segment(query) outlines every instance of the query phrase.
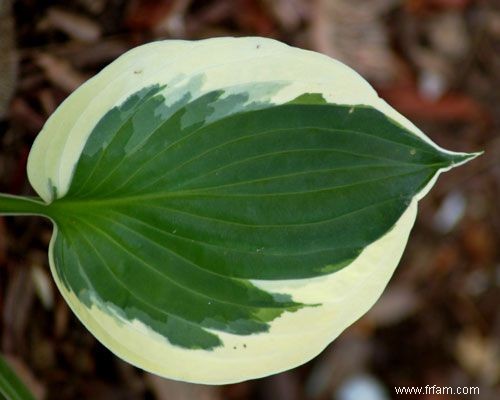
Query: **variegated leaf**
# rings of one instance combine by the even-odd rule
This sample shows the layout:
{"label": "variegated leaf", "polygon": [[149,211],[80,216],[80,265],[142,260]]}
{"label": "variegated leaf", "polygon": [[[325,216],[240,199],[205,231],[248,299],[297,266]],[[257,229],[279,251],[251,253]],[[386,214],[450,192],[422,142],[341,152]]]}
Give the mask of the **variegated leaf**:
{"label": "variegated leaf", "polygon": [[46,203],[22,203],[53,219],[55,230],[50,248],[50,264],[60,291],[79,318],[98,339],[120,357],[144,369],[166,377],[201,383],[227,383],[263,376],[296,366],[312,358],[376,301],[398,263],[415,218],[418,200],[430,189],[438,174],[475,156],[448,152],[435,145],[408,121],[379,98],[369,84],[348,67],[325,56],[261,38],[221,38],[196,42],[170,41],[151,43],[126,53],[70,96],[48,121],[30,153],[28,170],[31,183]]}

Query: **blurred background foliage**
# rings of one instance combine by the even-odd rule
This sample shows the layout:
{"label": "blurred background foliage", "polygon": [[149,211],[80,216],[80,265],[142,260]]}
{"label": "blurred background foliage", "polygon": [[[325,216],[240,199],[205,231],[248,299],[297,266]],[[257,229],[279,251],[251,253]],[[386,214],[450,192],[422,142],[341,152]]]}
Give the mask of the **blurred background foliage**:
{"label": "blurred background foliage", "polygon": [[294,400],[302,399],[381,400],[396,398],[433,400],[462,398],[450,395],[395,395],[394,385],[478,386],[481,393],[474,399],[500,399],[500,210],[500,2],[496,0],[79,0],[70,1],[0,0],[0,191],[15,194],[33,194],[26,179],[25,165],[31,144],[47,118],[74,89],[128,49],[149,41],[168,38],[195,39],[218,36],[256,35],[276,38],[292,45],[323,52],[350,65],[370,81],[384,98],[443,147],[459,151],[487,151],[481,158],[442,177],[431,194],[421,202],[420,213],[405,254],[392,281],[375,307],[316,358],[302,367],[264,379],[219,387],[186,384],[159,378],[128,365],[103,348],[74,317],[55,288],[48,269],[46,253],[52,226],[41,220],[33,218],[0,218],[0,347],[4,355],[39,399],[158,399],[243,400],[247,399]]}

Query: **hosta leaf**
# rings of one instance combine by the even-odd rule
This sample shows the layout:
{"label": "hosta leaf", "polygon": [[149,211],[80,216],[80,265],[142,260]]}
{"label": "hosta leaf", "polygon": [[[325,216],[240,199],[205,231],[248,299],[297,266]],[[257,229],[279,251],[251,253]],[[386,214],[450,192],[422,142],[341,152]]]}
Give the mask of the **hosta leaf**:
{"label": "hosta leaf", "polygon": [[194,42],[159,42],[133,49],[76,91],[53,115],[38,138],[29,159],[29,178],[39,194],[49,205],[39,211],[54,220],[55,230],[50,249],[51,268],[62,294],[82,321],[110,350],[138,366],[164,376],[196,382],[224,383],[262,376],[298,365],[315,355],[371,306],[384,288],[401,255],[415,217],[417,201],[426,193],[439,173],[474,156],[443,151],[379,98],[367,83],[349,68],[324,56],[260,38],[225,38]]}

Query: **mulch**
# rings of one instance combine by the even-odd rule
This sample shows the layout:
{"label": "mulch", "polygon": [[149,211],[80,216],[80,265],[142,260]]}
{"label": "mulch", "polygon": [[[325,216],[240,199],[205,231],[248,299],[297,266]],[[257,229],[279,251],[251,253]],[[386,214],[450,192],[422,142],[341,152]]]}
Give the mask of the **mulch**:
{"label": "mulch", "polygon": [[263,379],[218,387],[188,384],[155,377],[125,363],[101,346],[71,313],[54,286],[48,267],[46,253],[52,226],[41,219],[25,217],[0,218],[0,348],[39,399],[181,399],[239,400],[254,399],[348,399],[364,396],[368,399],[415,398],[428,400],[472,398],[437,394],[417,396],[395,394],[394,386],[479,386],[478,400],[500,399],[500,161],[500,5],[497,1],[451,0],[164,0],[103,0],[47,1],[21,0],[0,2],[0,192],[33,195],[26,176],[26,159],[34,139],[51,113],[78,86],[128,49],[151,40],[172,38],[195,39],[217,36],[269,36],[290,44],[323,52],[342,60],[365,76],[391,105],[412,120],[439,145],[457,151],[485,150],[485,154],[467,165],[443,175],[429,195],[421,202],[419,215],[402,260],[393,279],[376,306],[315,359],[296,369]]}

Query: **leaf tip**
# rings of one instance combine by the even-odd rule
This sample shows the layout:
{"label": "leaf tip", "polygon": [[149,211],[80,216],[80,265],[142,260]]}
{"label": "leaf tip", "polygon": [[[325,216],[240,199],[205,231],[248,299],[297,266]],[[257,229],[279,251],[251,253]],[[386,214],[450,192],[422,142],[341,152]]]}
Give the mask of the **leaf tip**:
{"label": "leaf tip", "polygon": [[464,164],[478,157],[484,153],[484,151],[478,151],[480,152],[466,153],[452,153],[448,155],[449,168],[453,168]]}

